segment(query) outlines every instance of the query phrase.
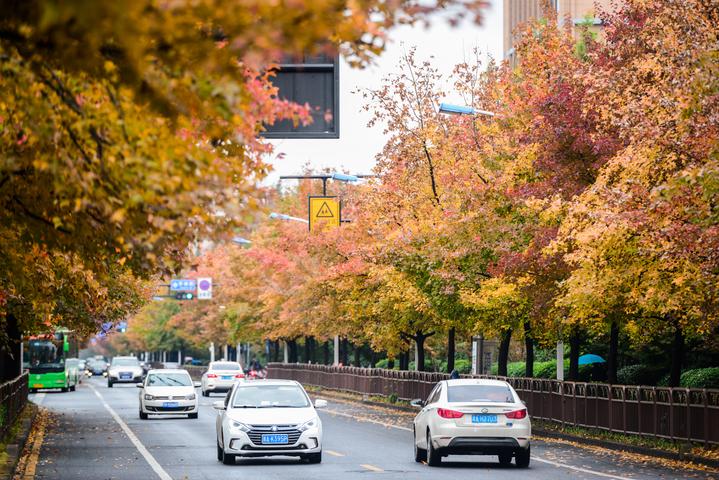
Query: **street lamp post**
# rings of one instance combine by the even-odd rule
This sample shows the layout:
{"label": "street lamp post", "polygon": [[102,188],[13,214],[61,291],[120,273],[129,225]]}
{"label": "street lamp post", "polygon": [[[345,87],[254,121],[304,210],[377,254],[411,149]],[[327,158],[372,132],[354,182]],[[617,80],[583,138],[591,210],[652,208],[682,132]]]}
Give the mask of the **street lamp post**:
{"label": "street lamp post", "polygon": [[495,117],[496,115],[494,112],[476,109],[470,106],[464,106],[456,105],[445,103],[440,103],[439,108],[439,113],[447,114],[452,115],[461,115],[484,116]]}

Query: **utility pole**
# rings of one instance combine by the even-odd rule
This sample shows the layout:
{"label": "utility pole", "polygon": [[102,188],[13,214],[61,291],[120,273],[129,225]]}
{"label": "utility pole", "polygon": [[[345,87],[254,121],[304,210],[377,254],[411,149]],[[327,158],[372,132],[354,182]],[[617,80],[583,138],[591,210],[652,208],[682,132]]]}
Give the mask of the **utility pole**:
{"label": "utility pole", "polygon": [[339,335],[335,335],[334,337],[334,341],[333,362],[333,366],[338,366],[339,364],[339,358],[340,350],[339,352],[340,346]]}

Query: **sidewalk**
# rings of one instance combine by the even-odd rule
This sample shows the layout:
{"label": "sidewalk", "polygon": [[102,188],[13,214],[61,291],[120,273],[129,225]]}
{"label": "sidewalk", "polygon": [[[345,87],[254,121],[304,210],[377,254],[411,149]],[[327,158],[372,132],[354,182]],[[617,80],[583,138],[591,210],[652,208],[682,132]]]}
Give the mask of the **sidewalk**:
{"label": "sidewalk", "polygon": [[12,428],[6,443],[0,443],[3,449],[0,453],[0,480],[8,480],[12,479],[29,437],[39,410],[38,406],[29,401],[14,427]]}

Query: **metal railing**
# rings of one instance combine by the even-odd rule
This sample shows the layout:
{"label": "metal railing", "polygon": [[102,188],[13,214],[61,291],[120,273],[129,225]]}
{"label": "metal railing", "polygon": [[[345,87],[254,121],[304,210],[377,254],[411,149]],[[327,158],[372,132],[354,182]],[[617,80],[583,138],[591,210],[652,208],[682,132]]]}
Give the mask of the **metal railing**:
{"label": "metal railing", "polygon": [[6,382],[0,385],[0,441],[5,438],[8,432],[26,405],[28,400],[28,374],[27,372],[14,379]]}
{"label": "metal railing", "polygon": [[[546,379],[466,375],[462,378],[489,378],[505,380],[512,385],[526,405],[532,418],[558,422],[565,425],[595,428],[613,432],[676,440],[703,442],[705,444],[719,444],[719,390],[615,385],[562,381]],[[268,367],[268,378],[294,379],[304,384],[346,391],[366,395],[387,397],[394,395],[399,399],[426,398],[436,382],[449,378],[445,373],[405,371],[317,365],[270,363]]]}

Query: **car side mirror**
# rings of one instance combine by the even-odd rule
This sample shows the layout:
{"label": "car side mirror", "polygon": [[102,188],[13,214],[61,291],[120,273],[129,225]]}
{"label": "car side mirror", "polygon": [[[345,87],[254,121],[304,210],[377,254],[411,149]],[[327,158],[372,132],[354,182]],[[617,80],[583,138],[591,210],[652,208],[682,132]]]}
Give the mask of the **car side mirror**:
{"label": "car side mirror", "polygon": [[212,407],[217,410],[226,410],[225,404],[224,401],[215,401],[214,403],[213,401]]}
{"label": "car side mirror", "polygon": [[137,386],[135,387],[140,388],[144,388],[144,385],[141,383],[139,383],[135,385]]}
{"label": "car side mirror", "polygon": [[410,401],[410,405],[416,408],[423,408],[425,405],[425,401],[421,399],[417,398],[419,399],[414,399]]}
{"label": "car side mirror", "polygon": [[193,382],[194,388],[200,388],[201,386],[201,382]]}
{"label": "car side mirror", "polygon": [[327,407],[328,403],[326,400],[322,399],[316,399],[314,403],[314,407],[319,409]]}

